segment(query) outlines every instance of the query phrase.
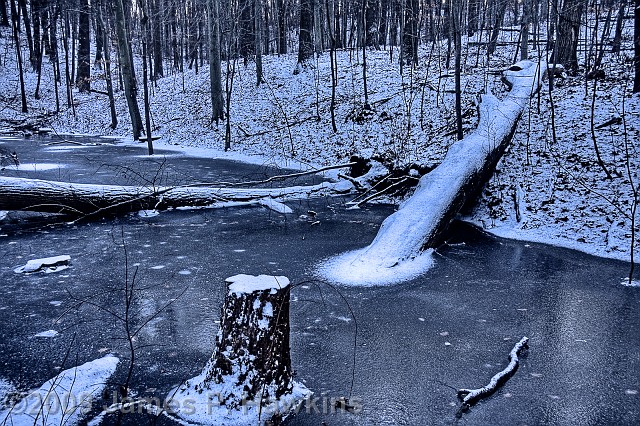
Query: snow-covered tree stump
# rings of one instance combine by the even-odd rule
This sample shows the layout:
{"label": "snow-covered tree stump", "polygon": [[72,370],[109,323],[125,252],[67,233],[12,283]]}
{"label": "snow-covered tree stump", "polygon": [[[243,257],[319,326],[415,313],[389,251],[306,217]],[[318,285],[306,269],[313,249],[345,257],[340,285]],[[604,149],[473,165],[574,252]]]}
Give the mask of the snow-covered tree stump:
{"label": "snow-covered tree stump", "polygon": [[[204,424],[256,424],[257,419],[264,421],[285,416],[290,409],[308,393],[307,389],[293,381],[290,354],[289,300],[290,296],[289,280],[285,276],[249,275],[241,274],[226,279],[228,290],[222,310],[220,324],[213,355],[200,375],[188,381],[170,396],[176,403],[176,414],[186,420]],[[195,400],[195,410],[185,408],[181,401]]]}
{"label": "snow-covered tree stump", "polygon": [[232,380],[242,393],[238,396],[232,392],[222,397],[226,406],[238,405],[243,397],[251,400],[258,396],[264,398],[279,397],[291,390],[291,366],[289,336],[289,280],[283,276],[261,276],[237,275],[227,279],[228,293],[222,310],[221,321],[216,343],[216,350],[211,360],[204,383],[198,385],[206,388],[207,382],[212,381],[217,384]]}

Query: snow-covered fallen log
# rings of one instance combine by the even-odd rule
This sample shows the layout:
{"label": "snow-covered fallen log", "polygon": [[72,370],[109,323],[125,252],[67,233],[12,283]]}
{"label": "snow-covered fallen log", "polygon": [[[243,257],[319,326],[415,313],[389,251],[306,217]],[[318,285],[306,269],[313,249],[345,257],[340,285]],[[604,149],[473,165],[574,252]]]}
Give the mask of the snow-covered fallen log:
{"label": "snow-covered fallen log", "polygon": [[85,216],[95,214],[115,214],[143,210],[160,210],[184,207],[207,207],[225,206],[231,203],[257,204],[281,213],[289,213],[290,209],[281,203],[307,198],[346,194],[352,191],[358,185],[373,180],[382,170],[378,167],[373,167],[370,173],[357,179],[357,183],[346,179],[333,182],[324,182],[316,185],[275,188],[255,188],[211,187],[199,185],[171,186],[133,186],[81,184],[10,177],[0,177],[0,210],[16,210],[61,213],[76,216]]}
{"label": "snow-covered fallen log", "polygon": [[84,415],[93,409],[92,405],[100,398],[109,378],[115,371],[119,358],[109,355],[102,358],[65,370],[45,383],[38,389],[32,392],[11,407],[0,412],[0,425],[28,426],[39,425],[62,425],[71,426],[79,423]]}
{"label": "snow-covered fallen log", "polygon": [[458,392],[458,396],[462,401],[463,406],[462,407],[463,410],[474,404],[479,400],[492,394],[512,376],[518,368],[519,362],[519,355],[522,350],[528,348],[528,337],[523,337],[514,347],[510,352],[509,357],[509,363],[505,369],[493,376],[487,385],[477,389],[460,389]]}
{"label": "snow-covered fallen log", "polygon": [[498,161],[511,140],[519,118],[527,105],[531,96],[540,88],[546,65],[521,60],[503,73],[503,78],[511,90],[502,102],[491,94],[483,94],[479,107],[480,120],[477,128],[463,139],[452,145],[442,163],[432,171],[421,178],[413,195],[400,206],[399,210],[385,220],[373,242],[367,247],[327,260],[319,269],[321,274],[330,281],[356,285],[372,285],[403,281],[415,277],[432,264],[428,251],[437,244],[440,236],[464,204],[472,200],[491,176]]}

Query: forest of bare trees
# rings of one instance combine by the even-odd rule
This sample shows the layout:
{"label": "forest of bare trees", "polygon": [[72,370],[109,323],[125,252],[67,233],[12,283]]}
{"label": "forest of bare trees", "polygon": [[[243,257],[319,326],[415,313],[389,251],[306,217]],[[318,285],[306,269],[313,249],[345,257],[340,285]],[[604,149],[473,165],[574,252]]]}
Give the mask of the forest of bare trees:
{"label": "forest of bare trees", "polygon": [[[487,55],[494,54],[500,31],[518,31],[518,58],[526,60],[531,50],[547,49],[550,59],[572,73],[578,73],[578,47],[588,51],[586,74],[597,75],[604,50],[619,51],[626,16],[635,16],[634,61],[635,71],[634,92],[640,91],[640,1],[614,0],[444,0],[155,0],[0,0],[0,25],[11,26],[21,78],[22,110],[27,111],[26,93],[22,77],[27,67],[39,75],[45,66],[52,67],[55,78],[57,112],[65,101],[69,108],[73,108],[73,87],[85,92],[92,91],[91,79],[105,79],[111,104],[112,128],[118,125],[118,119],[113,104],[113,90],[124,90],[131,119],[133,136],[136,140],[146,133],[138,101],[141,95],[138,85],[143,72],[145,87],[160,78],[189,68],[198,71],[208,65],[211,87],[211,121],[222,121],[229,106],[235,70],[239,63],[256,62],[256,84],[263,82],[262,55],[280,55],[297,50],[297,63],[290,66],[294,75],[306,67],[315,54],[332,50],[365,48],[378,49],[396,45],[399,49],[399,67],[419,67],[418,46],[448,39],[449,53],[460,73],[460,35],[479,35],[478,44],[486,45]],[[589,12],[596,12],[596,33],[613,34],[612,44],[604,37],[579,41],[579,34]],[[22,57],[20,47],[25,39],[29,57]],[[605,22],[597,22],[603,11],[607,11]]]}

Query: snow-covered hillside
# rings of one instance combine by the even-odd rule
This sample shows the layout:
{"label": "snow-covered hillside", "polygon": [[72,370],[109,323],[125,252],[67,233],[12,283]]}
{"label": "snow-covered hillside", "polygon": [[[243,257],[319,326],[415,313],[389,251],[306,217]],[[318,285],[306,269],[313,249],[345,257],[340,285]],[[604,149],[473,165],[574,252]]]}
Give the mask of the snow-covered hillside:
{"label": "snow-covered hillside", "polygon": [[[631,235],[632,184],[639,186],[640,103],[638,96],[631,96],[631,51],[623,49],[621,54],[604,54],[605,79],[586,81],[583,75],[558,77],[551,97],[546,87],[535,98],[519,124],[510,150],[504,157],[475,210],[466,218],[499,235],[571,247],[598,255],[629,260]],[[362,51],[338,51],[337,134],[332,131],[330,112],[331,85],[328,54],[321,55],[302,73],[293,77],[296,55],[264,56],[265,84],[255,87],[254,64],[238,65],[231,102],[232,151],[272,158],[291,158],[302,164],[326,165],[343,161],[353,155],[381,158],[394,166],[418,165],[427,170],[438,164],[454,141],[453,63],[446,69],[446,43],[420,47],[420,67],[399,72],[397,49],[367,50],[368,97],[373,110],[363,110]],[[64,84],[60,88],[61,113],[56,115],[51,65],[45,59],[40,100],[33,99],[37,79],[34,71],[26,74],[29,114],[20,113],[19,83],[13,48],[5,27],[0,42],[0,131],[7,132],[17,125],[36,121],[38,126],[48,126],[59,134],[64,132],[130,137],[130,123],[122,90],[116,93],[119,127],[111,130],[107,96],[98,93],[82,94],[74,90],[75,109],[67,109]],[[210,122],[209,79],[206,66],[197,73],[193,70],[168,75],[151,85],[151,110],[154,136],[160,136],[159,144],[210,149],[213,156],[223,148],[225,127]],[[505,89],[498,72],[513,63],[516,45],[503,46],[487,61],[482,44],[475,43],[487,33],[465,41],[462,87],[465,134],[477,125],[477,96],[487,90],[501,97]],[[612,178],[608,179],[596,161],[594,136]],[[94,68],[92,88],[105,90],[101,69]],[[542,46],[531,48],[531,59],[548,60]],[[503,33],[506,42],[517,36],[516,31]],[[628,29],[623,40],[626,47],[632,46]]]}

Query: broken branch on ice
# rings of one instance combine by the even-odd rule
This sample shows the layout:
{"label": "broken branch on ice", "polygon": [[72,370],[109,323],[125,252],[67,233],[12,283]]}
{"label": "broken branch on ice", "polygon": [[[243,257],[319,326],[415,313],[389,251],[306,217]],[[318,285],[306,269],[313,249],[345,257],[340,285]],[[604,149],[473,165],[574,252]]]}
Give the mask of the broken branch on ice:
{"label": "broken branch on ice", "polygon": [[507,367],[492,377],[490,381],[486,386],[476,389],[462,389],[458,390],[458,397],[463,400],[461,410],[465,411],[472,405],[481,399],[489,396],[492,394],[510,378],[517,370],[519,363],[519,355],[522,350],[528,348],[528,337],[523,337],[514,347],[509,354],[509,363]]}

